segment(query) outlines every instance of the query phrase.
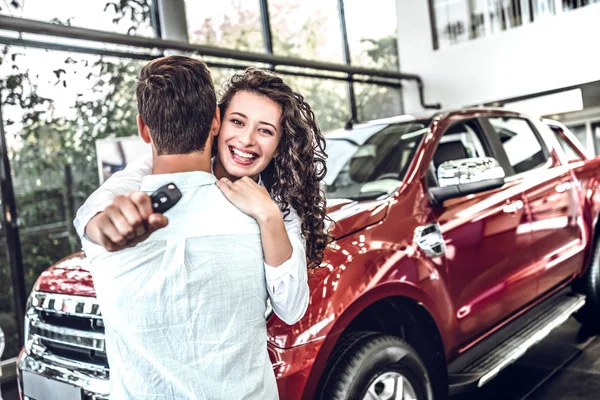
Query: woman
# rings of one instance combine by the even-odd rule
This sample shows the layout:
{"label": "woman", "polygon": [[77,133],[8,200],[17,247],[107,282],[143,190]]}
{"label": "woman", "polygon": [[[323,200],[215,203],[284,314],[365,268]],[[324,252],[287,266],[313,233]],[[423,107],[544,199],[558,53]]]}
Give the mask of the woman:
{"label": "woman", "polygon": [[[302,317],[308,304],[308,288],[306,284],[306,268],[320,265],[328,238],[325,228],[324,200],[319,184],[326,173],[324,146],[324,138],[316,123],[314,114],[302,95],[294,91],[276,74],[250,67],[245,72],[235,75],[225,84],[220,103],[221,127],[213,154],[213,172],[219,180],[218,185],[228,199],[243,212],[255,218],[260,227],[269,295],[274,312],[287,323],[293,324]],[[108,206],[117,193],[125,193],[138,189],[143,176],[152,171],[151,159],[140,163],[134,163],[121,172],[116,174],[97,190],[78,211],[75,226],[81,236],[90,218]]]}

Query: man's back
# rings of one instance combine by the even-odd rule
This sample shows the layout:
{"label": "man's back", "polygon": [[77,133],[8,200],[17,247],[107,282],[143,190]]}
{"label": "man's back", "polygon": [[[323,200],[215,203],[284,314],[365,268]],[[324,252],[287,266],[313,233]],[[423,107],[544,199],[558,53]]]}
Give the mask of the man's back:
{"label": "man's back", "polygon": [[216,185],[214,175],[202,172],[177,173],[144,177],[140,190],[150,193],[166,183],[174,182],[182,192],[182,198],[174,208],[168,211],[169,225],[152,234],[148,239],[133,248],[114,253],[103,252],[86,243],[86,253],[92,257],[91,266],[98,297],[105,321],[111,377],[111,397],[117,399],[239,399],[244,398],[277,399],[277,389],[266,347],[265,309],[267,296],[259,228],[254,219],[242,213],[226,200]]}

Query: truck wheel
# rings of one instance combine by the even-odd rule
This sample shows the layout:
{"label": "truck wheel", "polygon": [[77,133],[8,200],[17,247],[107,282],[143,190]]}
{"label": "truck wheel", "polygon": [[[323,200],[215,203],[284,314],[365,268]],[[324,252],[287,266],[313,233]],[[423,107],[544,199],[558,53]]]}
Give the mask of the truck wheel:
{"label": "truck wheel", "polygon": [[597,238],[594,245],[591,261],[589,266],[578,286],[579,291],[586,296],[586,303],[582,309],[575,314],[576,319],[583,324],[588,324],[593,327],[600,327],[600,238]]}
{"label": "truck wheel", "polygon": [[395,399],[412,400],[433,400],[433,391],[426,368],[416,352],[407,342],[395,336],[364,332],[357,332],[348,337],[343,338],[334,351],[325,379],[320,398],[338,400],[391,400]]}

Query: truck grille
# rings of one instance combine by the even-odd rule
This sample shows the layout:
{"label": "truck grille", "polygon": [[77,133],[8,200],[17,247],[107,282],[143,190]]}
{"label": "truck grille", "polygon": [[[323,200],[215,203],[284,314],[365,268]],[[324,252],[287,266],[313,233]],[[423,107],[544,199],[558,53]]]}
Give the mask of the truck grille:
{"label": "truck grille", "polygon": [[27,315],[27,333],[26,350],[36,355],[50,359],[54,362],[63,362],[71,366],[76,364],[83,369],[94,371],[101,375],[108,375],[108,363],[106,355],[104,333],[104,326],[101,313],[96,299],[92,297],[76,296],[49,293],[33,292],[29,301]]}

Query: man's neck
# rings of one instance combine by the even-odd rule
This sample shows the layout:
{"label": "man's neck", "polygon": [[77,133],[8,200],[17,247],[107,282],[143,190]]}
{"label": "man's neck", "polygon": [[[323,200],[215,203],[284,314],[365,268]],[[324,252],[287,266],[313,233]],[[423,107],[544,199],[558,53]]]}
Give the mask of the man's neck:
{"label": "man's neck", "polygon": [[201,171],[211,173],[211,155],[209,151],[202,152],[197,152],[186,154],[153,156],[153,174],[165,174]]}

